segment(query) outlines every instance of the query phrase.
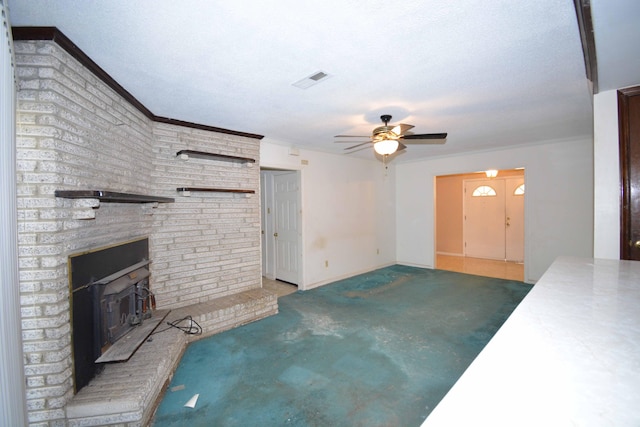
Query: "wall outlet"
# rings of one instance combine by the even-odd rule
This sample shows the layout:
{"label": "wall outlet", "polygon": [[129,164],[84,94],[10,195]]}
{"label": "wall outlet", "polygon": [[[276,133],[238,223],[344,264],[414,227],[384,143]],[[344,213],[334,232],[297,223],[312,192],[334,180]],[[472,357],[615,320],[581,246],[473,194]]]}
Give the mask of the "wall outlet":
{"label": "wall outlet", "polygon": [[380,253],[380,251],[378,248],[376,252],[379,256]]}
{"label": "wall outlet", "polygon": [[329,264],[328,260],[325,260],[325,267],[328,267],[329,265]]}

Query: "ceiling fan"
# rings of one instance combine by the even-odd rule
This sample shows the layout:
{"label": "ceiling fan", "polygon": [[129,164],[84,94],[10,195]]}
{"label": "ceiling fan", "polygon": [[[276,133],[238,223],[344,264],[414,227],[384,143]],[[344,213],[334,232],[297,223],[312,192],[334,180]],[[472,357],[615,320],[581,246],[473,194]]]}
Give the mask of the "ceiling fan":
{"label": "ceiling fan", "polygon": [[444,144],[448,133],[414,134],[408,131],[414,127],[413,125],[403,124],[392,126],[388,124],[392,117],[391,115],[381,115],[381,119],[384,125],[375,128],[370,136],[346,135],[336,135],[335,138],[369,138],[369,141],[361,142],[350,140],[338,140],[334,142],[342,143],[346,142],[351,143],[358,142],[357,144],[345,148],[344,150],[350,150],[347,154],[355,152],[357,148],[364,149],[367,144],[373,144],[374,150],[379,154],[385,157],[396,152],[407,148],[405,144]]}

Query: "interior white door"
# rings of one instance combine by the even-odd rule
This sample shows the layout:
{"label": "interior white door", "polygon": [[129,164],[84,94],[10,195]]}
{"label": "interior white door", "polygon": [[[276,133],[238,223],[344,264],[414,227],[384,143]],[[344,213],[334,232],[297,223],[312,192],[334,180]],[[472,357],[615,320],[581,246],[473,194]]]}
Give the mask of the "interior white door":
{"label": "interior white door", "polygon": [[524,258],[524,190],[521,194],[515,190],[524,185],[524,177],[516,177],[505,179],[506,225],[505,247],[506,261],[523,262]]}
{"label": "interior white door", "polygon": [[261,171],[260,177],[261,181],[261,228],[262,260],[262,275],[267,278],[275,281],[275,244],[272,237],[274,225],[273,217],[271,213],[273,200],[273,178],[269,171]]}
{"label": "interior white door", "polygon": [[490,180],[464,180],[464,222],[465,256],[480,258],[505,260],[505,185],[504,180],[498,179]]}
{"label": "interior white door", "polygon": [[276,279],[299,285],[300,259],[300,234],[299,181],[297,172],[285,172],[274,175],[274,203],[275,227],[274,234],[276,245]]}

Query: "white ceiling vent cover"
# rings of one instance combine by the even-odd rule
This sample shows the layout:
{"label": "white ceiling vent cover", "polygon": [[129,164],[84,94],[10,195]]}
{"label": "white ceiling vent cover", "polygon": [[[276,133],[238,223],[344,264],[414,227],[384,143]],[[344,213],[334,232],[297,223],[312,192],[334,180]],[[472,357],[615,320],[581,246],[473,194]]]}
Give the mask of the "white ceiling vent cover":
{"label": "white ceiling vent cover", "polygon": [[292,84],[299,88],[304,89],[308,88],[320,82],[325,80],[331,76],[323,71],[318,71]]}

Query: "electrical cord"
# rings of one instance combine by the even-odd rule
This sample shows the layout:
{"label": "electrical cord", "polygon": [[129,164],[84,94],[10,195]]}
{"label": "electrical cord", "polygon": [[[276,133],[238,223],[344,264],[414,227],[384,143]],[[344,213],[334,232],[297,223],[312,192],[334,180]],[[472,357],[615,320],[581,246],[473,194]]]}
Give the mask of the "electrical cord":
{"label": "electrical cord", "polygon": [[[175,328],[180,330],[189,335],[201,335],[203,331],[201,326],[194,320],[193,320],[191,314],[181,319],[176,320],[172,322],[165,322],[169,326],[163,330],[154,331],[152,335],[166,331]],[[180,324],[186,321],[190,322],[185,326],[183,326]]]}

